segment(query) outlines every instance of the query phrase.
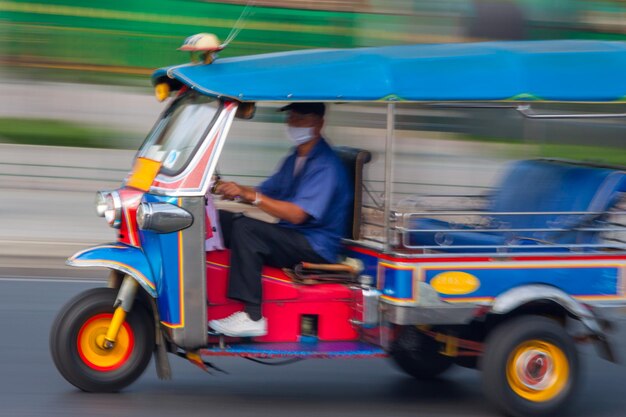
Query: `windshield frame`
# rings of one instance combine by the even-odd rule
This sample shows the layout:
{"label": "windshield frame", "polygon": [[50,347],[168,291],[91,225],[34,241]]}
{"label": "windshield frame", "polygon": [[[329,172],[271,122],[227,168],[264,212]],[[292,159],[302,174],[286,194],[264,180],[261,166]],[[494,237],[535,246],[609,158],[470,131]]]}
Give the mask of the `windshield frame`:
{"label": "windshield frame", "polygon": [[[184,92],[174,99],[170,105],[163,111],[142,143],[134,159],[141,158],[146,158],[161,163],[159,173],[168,177],[174,177],[179,175],[185,171],[204,142],[212,129],[223,110],[225,105],[223,100],[201,94],[195,91],[190,90]],[[217,103],[217,108],[212,118],[207,124],[200,137],[184,163],[178,168],[174,170],[166,167],[163,164],[165,157],[161,160],[156,160],[146,156],[149,148],[160,136],[155,136],[162,122],[178,108],[184,100],[194,96],[205,98]]]}

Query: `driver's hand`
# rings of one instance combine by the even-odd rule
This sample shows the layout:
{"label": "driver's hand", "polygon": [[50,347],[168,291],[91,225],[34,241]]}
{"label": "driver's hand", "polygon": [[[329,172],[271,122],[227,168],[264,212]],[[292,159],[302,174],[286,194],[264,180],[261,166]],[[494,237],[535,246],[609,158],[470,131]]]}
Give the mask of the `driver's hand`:
{"label": "driver's hand", "polygon": [[241,186],[234,182],[221,182],[217,185],[216,190],[217,194],[221,194],[225,198],[231,200],[239,198],[247,199],[245,195],[244,196],[245,190]]}

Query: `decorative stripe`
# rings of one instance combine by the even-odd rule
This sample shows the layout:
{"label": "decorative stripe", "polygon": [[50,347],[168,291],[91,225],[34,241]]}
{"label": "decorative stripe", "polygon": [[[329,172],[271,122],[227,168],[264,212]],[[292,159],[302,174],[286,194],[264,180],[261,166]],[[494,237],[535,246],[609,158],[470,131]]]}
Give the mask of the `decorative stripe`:
{"label": "decorative stripe", "polygon": [[226,268],[230,268],[230,266],[228,265],[218,263],[211,261],[206,261],[206,263],[212,265]]}
{"label": "decorative stripe", "polygon": [[414,270],[417,268],[414,266],[409,266],[399,265],[382,262],[380,262],[379,265],[387,268],[399,270]]}
{"label": "decorative stripe", "polygon": [[[184,296],[184,261],[183,242],[182,231],[178,231],[178,248],[179,266],[178,270],[179,280],[179,311],[180,323],[172,323],[161,321],[164,325],[170,328],[183,328],[185,325]],[[178,198],[178,206],[182,208],[182,198]]]}
{"label": "decorative stripe", "polygon": [[382,357],[387,356],[386,352],[380,347],[363,342],[355,341],[349,341],[345,342],[339,341],[318,341],[314,343],[290,342],[238,344],[228,346],[223,349],[217,346],[206,349],[202,349],[198,352],[204,356],[226,356],[233,355],[247,357],[300,357],[319,358],[342,357],[352,358],[359,357]]}
{"label": "decorative stripe", "polygon": [[424,265],[419,269],[424,271],[429,270],[434,270],[445,269],[449,267],[458,270],[473,269],[471,270],[484,269],[518,269],[522,267],[524,269],[544,269],[567,268],[578,268],[583,269],[588,268],[607,267],[622,268],[626,266],[626,260],[620,263],[611,263],[597,262],[581,263],[577,262],[567,263],[567,261],[561,260],[560,262],[548,261],[541,263],[525,263],[522,261],[516,261],[504,263],[494,263],[478,265],[473,264],[471,265],[453,264],[445,265]]}
{"label": "decorative stripe", "polygon": [[464,303],[473,302],[473,303],[492,302],[496,298],[494,297],[478,297],[456,298],[452,298],[440,297],[441,300],[446,302],[453,303],[460,303],[460,302]]}
{"label": "decorative stripe", "polygon": [[[74,264],[82,264],[85,266],[100,266],[113,265],[122,267],[130,271],[135,277],[139,279],[144,283],[150,288],[155,291],[156,289],[155,285],[151,282],[140,272],[134,268],[129,265],[120,262],[102,259],[98,259],[82,260],[73,259],[69,261]],[[102,265],[97,265],[97,263],[104,264]],[[75,266],[81,266],[77,265]]]}
{"label": "decorative stripe", "polygon": [[116,245],[102,245],[98,246],[85,249],[75,254],[67,260],[69,261],[73,261],[78,257],[85,253],[93,250],[102,248],[107,249],[127,249],[127,247],[126,246]]}
{"label": "decorative stripe", "polygon": [[578,296],[573,296],[573,298],[588,301],[592,301],[617,300],[626,300],[626,296],[622,295],[576,295]]}
{"label": "decorative stripe", "polygon": [[510,101],[547,101],[537,96],[530,93],[520,93],[505,100]]}
{"label": "decorative stripe", "polygon": [[161,320],[161,324],[162,324],[167,327],[175,329],[185,327],[181,324],[173,324],[168,322],[162,321]]}
{"label": "decorative stripe", "polygon": [[[626,296],[606,295],[577,295],[572,297],[573,299],[584,301],[608,301],[612,300],[621,301],[626,300]],[[456,298],[449,298],[441,297],[441,300],[445,301],[449,303],[476,303],[493,302],[496,297],[478,297]]]}
{"label": "decorative stripe", "polygon": [[[265,278],[288,283],[293,283],[293,280],[277,277],[262,274],[262,278]],[[211,261],[206,261],[206,263],[212,265],[229,269],[231,267],[228,265],[226,265],[218,263]]]}
{"label": "decorative stripe", "polygon": [[369,249],[353,246],[347,246],[347,249],[358,253],[371,256],[391,262],[414,263],[421,263],[431,261],[443,262],[452,261],[465,261],[469,262],[474,261],[478,262],[483,261],[488,261],[493,258],[484,256],[476,257],[463,257],[455,258],[451,257],[447,258],[430,258],[426,257],[406,258],[399,258]]}
{"label": "decorative stripe", "polygon": [[414,303],[416,299],[414,298],[398,298],[386,295],[384,295],[384,294],[379,297],[382,299],[383,299],[396,302],[409,303],[409,302]]}
{"label": "decorative stripe", "polygon": [[[412,263],[431,263],[436,262],[440,263],[451,262],[489,262],[493,260],[493,256],[488,257],[481,255],[474,257],[465,253],[464,256],[454,257],[442,253],[442,257],[425,256],[416,256],[412,258],[396,257],[379,252],[372,249],[363,248],[356,246],[346,246],[346,249],[352,251],[362,254],[393,262]],[[607,255],[603,254],[591,255],[568,254],[567,256],[556,256],[552,255],[540,256],[534,254],[526,256],[505,256],[508,260],[521,262],[532,261],[594,261],[598,260],[615,261],[621,261],[626,262],[626,256],[622,254],[618,255]]]}

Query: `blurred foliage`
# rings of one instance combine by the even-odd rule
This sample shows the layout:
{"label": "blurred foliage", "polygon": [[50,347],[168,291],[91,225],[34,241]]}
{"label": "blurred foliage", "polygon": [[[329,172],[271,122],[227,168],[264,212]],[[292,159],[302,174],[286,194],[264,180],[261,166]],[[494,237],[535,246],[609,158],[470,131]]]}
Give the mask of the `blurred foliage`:
{"label": "blurred foliage", "polygon": [[616,165],[626,167],[626,153],[623,148],[592,146],[563,145],[543,144],[538,146],[538,157],[569,159],[593,163]]}
{"label": "blurred foliage", "polygon": [[117,142],[111,139],[121,136],[119,132],[65,121],[45,119],[32,119],[0,118],[0,142],[5,142],[21,144],[61,146],[87,147],[110,148],[117,147]]}

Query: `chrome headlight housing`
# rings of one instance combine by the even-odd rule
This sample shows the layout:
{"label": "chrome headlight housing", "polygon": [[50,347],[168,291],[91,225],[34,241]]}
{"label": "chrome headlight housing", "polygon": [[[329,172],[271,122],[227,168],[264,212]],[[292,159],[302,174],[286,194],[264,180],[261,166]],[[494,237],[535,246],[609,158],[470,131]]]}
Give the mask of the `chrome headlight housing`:
{"label": "chrome headlight housing", "polygon": [[136,218],[139,229],[143,230],[152,231],[158,233],[172,233],[189,227],[193,222],[193,215],[184,209],[175,205],[168,203],[152,203],[142,202],[137,211]]}
{"label": "chrome headlight housing", "polygon": [[106,195],[105,199],[105,203],[104,216],[109,225],[114,228],[119,228],[121,224],[122,212],[122,204],[120,196],[117,191],[112,191]]}

